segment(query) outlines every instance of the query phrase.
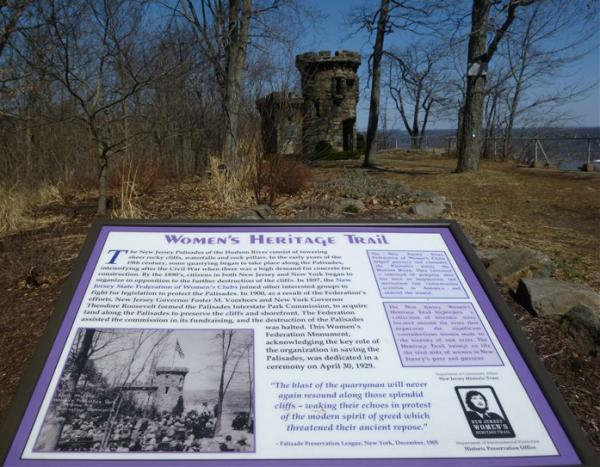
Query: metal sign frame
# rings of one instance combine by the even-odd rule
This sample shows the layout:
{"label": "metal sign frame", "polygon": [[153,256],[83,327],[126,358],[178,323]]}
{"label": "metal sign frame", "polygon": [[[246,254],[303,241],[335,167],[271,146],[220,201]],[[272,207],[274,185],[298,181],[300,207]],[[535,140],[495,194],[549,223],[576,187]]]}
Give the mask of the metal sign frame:
{"label": "metal sign frame", "polygon": [[[361,227],[410,228],[444,228],[449,230],[497,313],[544,395],[577,454],[585,466],[600,465],[600,459],[588,441],[560,394],[552,378],[544,367],[524,333],[457,222],[452,220],[390,222],[386,221],[324,222],[307,221],[303,222],[267,221],[263,222],[247,221],[178,221],[144,220],[135,221],[95,220],[92,225],[79,255],[75,262],[45,331],[38,344],[29,366],[21,381],[0,431],[0,463],[5,461],[43,369],[65,315],[103,227],[120,226],[141,227],[254,227],[259,230],[265,227],[289,228],[296,227],[346,227],[356,229]],[[220,465],[242,464],[246,462],[253,465],[277,465],[284,459],[212,460],[203,461],[192,460],[168,461],[173,464],[190,465],[209,463]],[[138,465],[151,464],[156,461],[132,459],[131,461],[111,460],[92,461],[100,465],[122,465],[129,462]],[[362,459],[367,463],[376,465],[378,461],[389,466],[395,459]],[[44,460],[44,465],[63,465],[78,461]],[[324,459],[297,459],[306,465],[313,461],[316,465]],[[347,459],[328,459],[326,461],[343,465]],[[22,460],[23,465],[27,465],[28,460]],[[484,464],[486,458],[479,458]],[[436,461],[429,457],[427,461]]]}

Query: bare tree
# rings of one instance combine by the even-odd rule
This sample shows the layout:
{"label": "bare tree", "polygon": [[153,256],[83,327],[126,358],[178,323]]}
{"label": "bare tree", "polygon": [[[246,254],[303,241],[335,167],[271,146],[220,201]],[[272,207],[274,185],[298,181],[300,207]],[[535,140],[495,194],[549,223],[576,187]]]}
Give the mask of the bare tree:
{"label": "bare tree", "polygon": [[157,46],[157,67],[162,70],[176,70],[176,72],[163,75],[151,84],[151,98],[145,108],[153,145],[151,151],[155,157],[165,168],[178,177],[200,173],[205,166],[208,154],[215,154],[222,150],[218,136],[221,120],[219,91],[213,80],[212,73],[195,44],[196,40],[189,28],[176,24],[171,30],[165,31]]}
{"label": "bare tree", "polygon": [[411,139],[411,148],[421,149],[424,134],[426,130],[432,108],[436,105],[440,107],[447,106],[449,101],[446,83],[446,76],[442,61],[443,56],[440,52],[440,45],[429,44],[424,46],[420,44],[412,44],[400,52],[392,51],[386,52],[389,67],[388,88],[390,94],[400,115],[404,126]]}
{"label": "bare tree", "polygon": [[23,27],[23,18],[26,14],[28,7],[35,3],[31,0],[18,0],[10,1],[0,1],[0,57],[1,57],[12,35],[18,31]]}
{"label": "bare tree", "polygon": [[284,11],[298,16],[301,10],[296,8],[294,0],[181,0],[173,10],[191,25],[196,37],[196,44],[205,60],[211,67],[220,92],[220,99],[223,116],[223,156],[231,162],[237,155],[240,127],[240,109],[243,102],[244,73],[250,46],[259,47],[262,41],[279,41],[284,35],[273,22],[285,23]]}
{"label": "bare tree", "polygon": [[[510,37],[504,43],[509,83],[505,97],[506,103],[506,120],[504,134],[503,154],[507,156],[510,152],[514,126],[517,119],[535,110],[544,109],[553,113],[550,108],[559,104],[575,100],[588,90],[590,84],[581,84],[583,80],[577,79],[579,84],[566,86],[550,91],[542,91],[549,78],[555,77],[567,66],[575,62],[588,52],[585,48],[588,39],[594,35],[595,27],[592,20],[597,18],[590,17],[587,22],[581,21],[586,2],[581,0],[568,2],[554,1],[539,2],[525,10],[522,18],[516,22]],[[565,42],[556,39],[567,32],[569,40]]]}
{"label": "bare tree", "polygon": [[[461,125],[459,131],[457,172],[472,171],[479,169],[480,156],[482,144],[482,126],[485,92],[485,84],[488,66],[500,43],[515,20],[518,9],[536,2],[538,0],[509,0],[505,1],[483,0],[473,0],[471,15],[471,29],[469,40],[467,65],[466,91],[462,114]],[[493,9],[495,14],[492,22],[495,26],[490,29],[490,13]],[[488,45],[488,32],[492,32],[492,38]]]}
{"label": "bare tree", "polygon": [[[507,91],[507,83],[509,75],[504,68],[495,69],[490,73],[491,79],[486,81],[484,112],[484,126],[485,130],[483,151],[482,156],[485,159],[497,158],[497,144],[496,139],[499,129],[504,125],[503,104],[503,100]],[[494,156],[491,155],[493,151]]]}
{"label": "bare tree", "polygon": [[370,33],[375,32],[375,39],[372,53],[369,58],[370,87],[371,91],[370,95],[368,124],[366,138],[366,147],[363,167],[372,167],[375,163],[375,158],[377,150],[376,141],[379,118],[381,82],[381,68],[384,51],[385,36],[393,31],[401,31],[421,34],[431,30],[439,21],[432,16],[436,9],[446,3],[442,0],[428,0],[424,1],[408,0],[381,0],[379,8],[373,12],[365,8],[354,12],[351,18],[352,23],[358,24],[360,29],[365,29]]}
{"label": "bare tree", "polygon": [[140,52],[140,47],[128,47],[129,43],[138,40],[145,8],[141,1],[133,0],[72,2],[68,0],[53,0],[47,12],[47,48],[43,65],[45,73],[62,86],[78,109],[75,117],[85,125],[96,150],[98,165],[98,194],[97,215],[105,215],[107,207],[108,175],[108,165],[110,156],[123,150],[141,134],[122,131],[129,116],[123,111],[125,103],[153,81],[152,65]]}
{"label": "bare tree", "polygon": [[[365,157],[363,163],[363,167],[370,167],[374,165],[377,148],[376,140],[379,117],[381,72],[381,64],[383,56],[385,34],[389,30],[388,21],[389,6],[390,0],[381,0],[381,5],[375,17],[376,19],[377,29],[373,52],[370,58],[371,72],[371,92],[366,142]],[[371,22],[366,22],[367,27],[376,23],[374,18]]]}
{"label": "bare tree", "polygon": [[227,158],[235,157],[237,153],[237,132],[238,128],[243,75],[249,39],[250,22],[253,14],[252,0],[229,0],[225,2],[218,0],[200,0],[198,9],[193,0],[180,1],[180,13],[190,22],[197,37],[197,44],[202,50],[204,56],[210,61],[220,88],[225,131],[223,147],[223,153]]}
{"label": "bare tree", "polygon": [[[118,354],[125,355],[122,364],[113,365],[116,372],[113,385],[117,389],[116,396],[112,403],[103,440],[103,448],[109,438],[123,401],[123,392],[128,386],[136,383],[140,377],[147,369],[148,362],[154,357],[159,347],[173,331],[167,330],[158,330],[126,332],[119,331],[86,329],[79,332],[71,349],[64,372],[64,376],[59,385],[58,393],[66,394],[66,406],[62,407],[56,403],[51,404],[46,419],[44,433],[38,440],[38,448],[46,450],[55,450],[60,438],[65,422],[73,415],[75,398],[76,393],[85,387],[86,382],[79,381],[86,370],[90,371],[90,362],[96,363],[104,358],[113,357]],[[140,355],[142,348],[146,351],[145,357]],[[119,359],[111,361],[118,363]]]}
{"label": "bare tree", "polygon": [[244,355],[248,353],[251,347],[244,342],[238,340],[238,333],[233,330],[224,330],[216,336],[220,340],[221,354],[221,359],[218,396],[215,417],[216,418],[214,432],[218,433],[221,427],[223,411],[223,406],[227,392],[235,375],[237,374],[237,369]]}
{"label": "bare tree", "polygon": [[[148,363],[152,360],[157,350],[168,336],[173,332],[170,330],[144,330],[136,332],[132,332],[130,337],[131,347],[127,349],[119,348],[117,352],[127,351],[129,354],[125,364],[120,369],[119,374],[115,381],[118,390],[110,409],[107,421],[103,439],[101,443],[101,450],[106,448],[116,424],[116,420],[124,400],[123,395],[126,388],[136,383],[142,374],[146,371]],[[143,358],[139,354],[144,346],[150,347]]]}

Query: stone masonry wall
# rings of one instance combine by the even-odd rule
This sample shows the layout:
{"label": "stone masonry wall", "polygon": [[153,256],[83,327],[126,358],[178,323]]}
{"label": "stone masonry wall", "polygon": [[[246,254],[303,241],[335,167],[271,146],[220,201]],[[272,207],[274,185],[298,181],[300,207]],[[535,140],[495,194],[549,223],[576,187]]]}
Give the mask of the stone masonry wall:
{"label": "stone masonry wall", "polygon": [[183,395],[183,387],[186,375],[188,371],[186,368],[157,368],[154,383],[157,387],[154,404],[159,413],[164,411],[171,412],[175,406],[180,395]]}
{"label": "stone masonry wall", "polygon": [[356,132],[355,128],[356,114],[356,107],[359,96],[359,85],[357,71],[360,64],[360,54],[355,52],[339,51],[333,55],[328,51],[316,53],[312,52],[301,54],[296,57],[296,65],[301,74],[304,105],[303,138],[303,148],[305,153],[315,153],[325,142],[330,144],[337,151],[356,149]]}
{"label": "stone masonry wall", "polygon": [[257,107],[261,115],[262,140],[265,151],[272,154],[300,154],[302,150],[303,101],[301,97],[291,94],[287,94],[279,92],[273,92],[257,101]]}

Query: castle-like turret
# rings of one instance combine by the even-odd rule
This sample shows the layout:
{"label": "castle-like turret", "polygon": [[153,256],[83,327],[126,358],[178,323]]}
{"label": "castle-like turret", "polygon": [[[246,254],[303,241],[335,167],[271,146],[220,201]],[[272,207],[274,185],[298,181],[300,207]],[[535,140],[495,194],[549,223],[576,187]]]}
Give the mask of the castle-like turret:
{"label": "castle-like turret", "polygon": [[330,145],[335,151],[353,151],[356,147],[356,107],[359,96],[359,86],[357,70],[361,62],[360,53],[348,51],[337,51],[333,55],[328,51],[310,52],[296,56],[296,65],[301,74],[302,89],[304,104],[303,129],[303,149],[305,153],[316,153]]}
{"label": "castle-like turret", "polygon": [[163,411],[171,412],[175,406],[179,397],[183,395],[183,388],[186,376],[189,370],[184,367],[157,367],[153,383],[157,387],[155,395],[154,404],[159,413]]}

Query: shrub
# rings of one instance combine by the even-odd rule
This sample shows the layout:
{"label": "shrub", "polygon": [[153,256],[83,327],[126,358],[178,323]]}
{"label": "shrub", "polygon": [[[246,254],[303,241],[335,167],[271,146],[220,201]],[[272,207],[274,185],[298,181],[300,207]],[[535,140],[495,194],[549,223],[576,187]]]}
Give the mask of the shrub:
{"label": "shrub", "polygon": [[258,159],[256,165],[256,173],[253,186],[254,190],[255,200],[258,204],[265,203],[272,205],[278,196],[283,194],[288,195],[297,194],[305,188],[309,179],[309,170],[303,163],[283,156],[269,156]]}
{"label": "shrub", "polygon": [[320,158],[325,157],[334,152],[332,145],[327,141],[323,140],[320,140],[316,145],[314,154],[315,158]]}
{"label": "shrub", "polygon": [[357,133],[357,143],[356,152],[363,153],[363,155],[366,149],[366,140],[365,135],[361,133]]}
{"label": "shrub", "polygon": [[347,198],[360,199],[367,197],[374,197],[382,199],[406,201],[410,196],[410,192],[409,188],[401,183],[383,179],[379,180],[375,183],[360,170],[345,168],[339,176],[329,180],[322,185],[322,190],[336,196]]}
{"label": "shrub", "polygon": [[359,208],[355,205],[353,204],[349,204],[344,208],[343,212],[347,213],[351,213],[355,214],[359,212]]}
{"label": "shrub", "polygon": [[315,147],[315,150],[313,154],[305,156],[306,159],[311,160],[340,160],[357,159],[364,155],[364,139],[361,147],[357,142],[357,149],[353,151],[336,151],[329,142],[323,140],[318,142]]}
{"label": "shrub", "polygon": [[297,194],[305,188],[309,177],[309,172],[307,167],[301,162],[280,157],[271,163],[273,171],[273,180],[272,184],[273,188],[277,194],[285,194],[290,195]]}

